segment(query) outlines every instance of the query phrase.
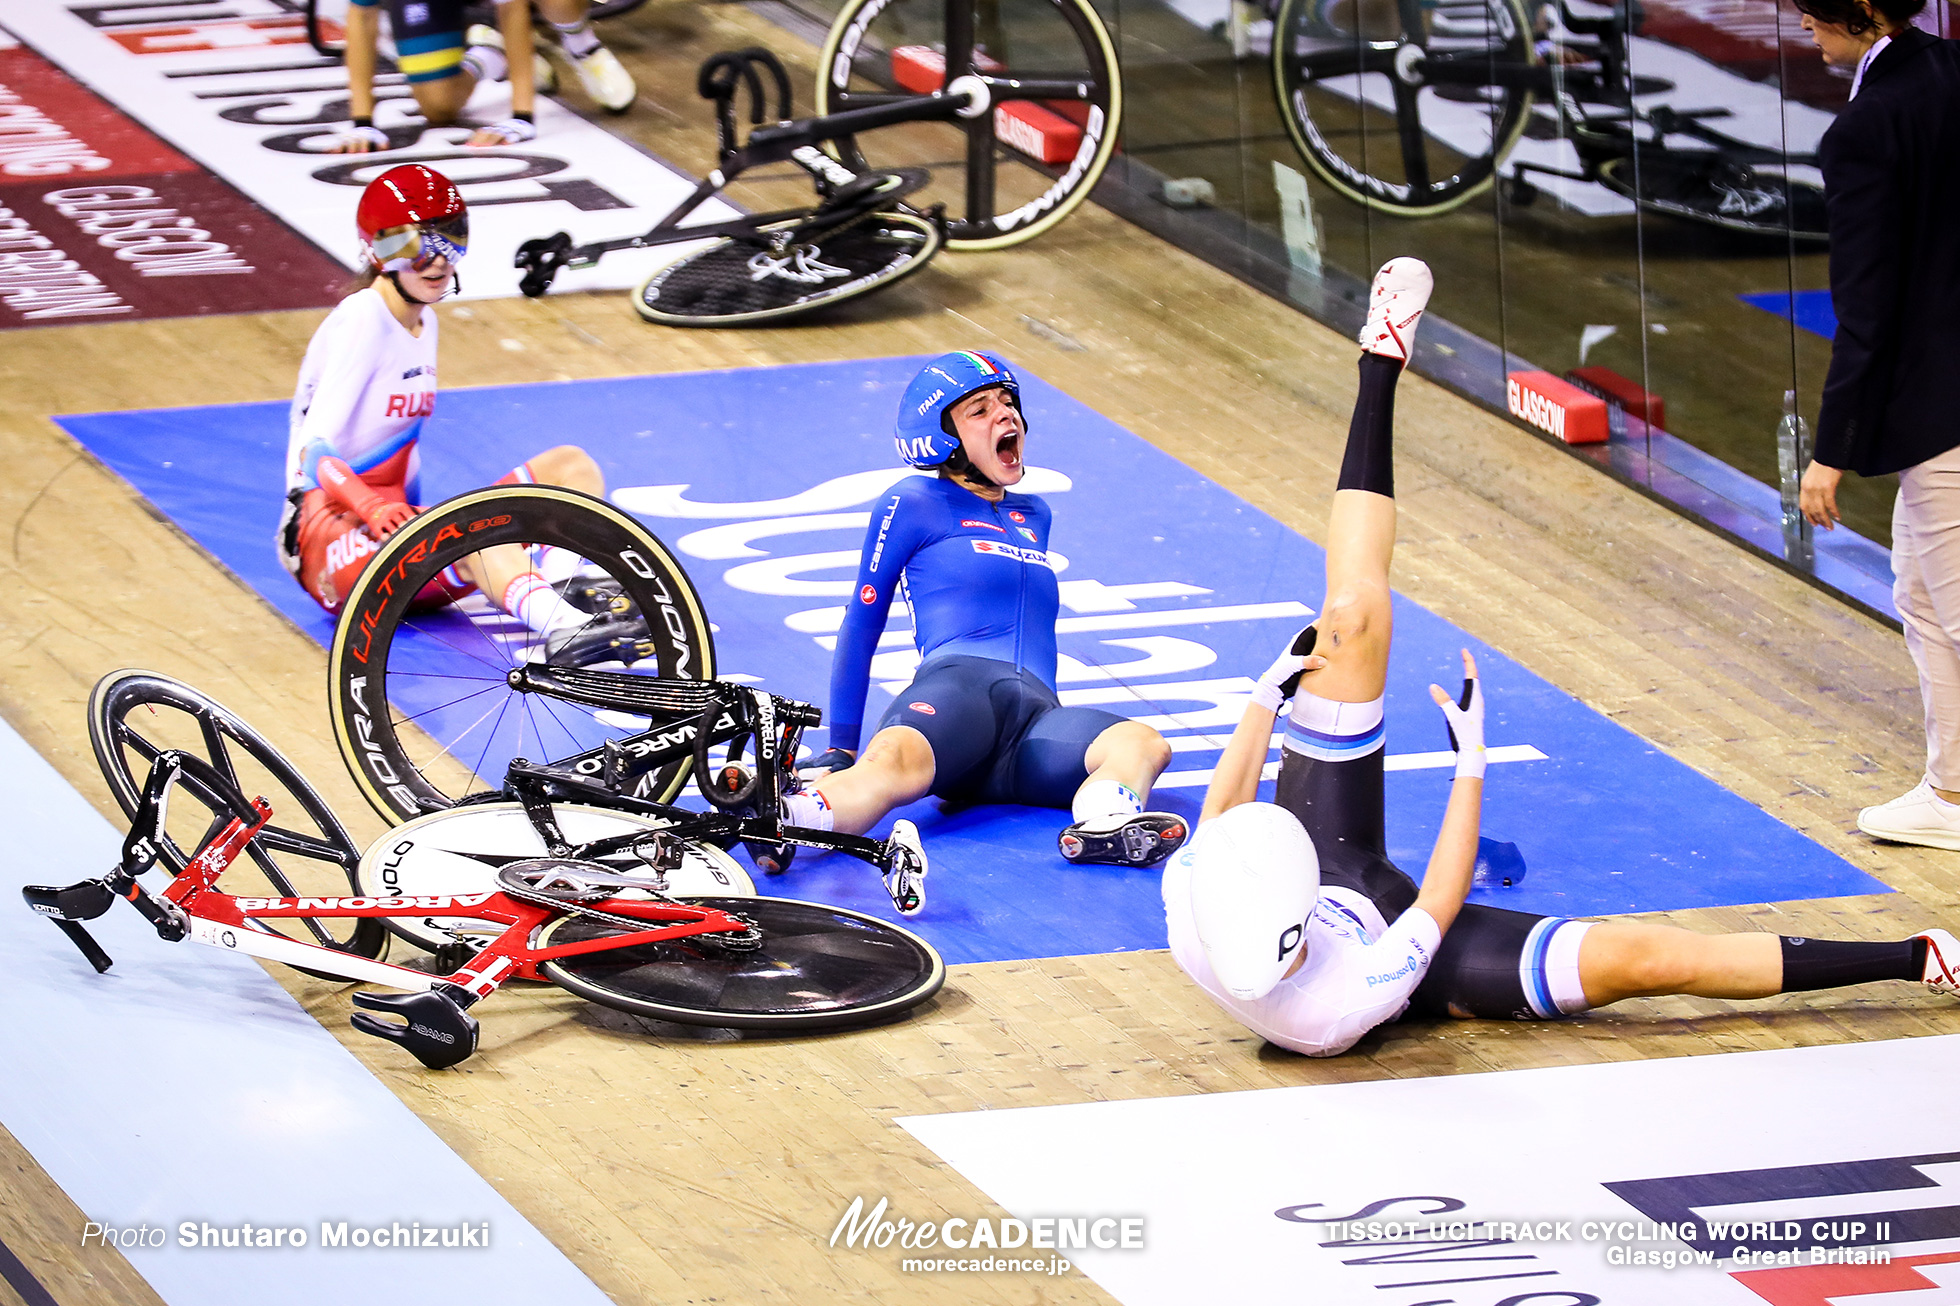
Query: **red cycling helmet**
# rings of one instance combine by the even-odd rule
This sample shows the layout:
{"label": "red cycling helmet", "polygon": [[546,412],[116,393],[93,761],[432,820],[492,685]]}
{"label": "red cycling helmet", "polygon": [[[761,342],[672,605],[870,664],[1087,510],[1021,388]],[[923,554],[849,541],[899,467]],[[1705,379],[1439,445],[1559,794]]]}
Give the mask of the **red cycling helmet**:
{"label": "red cycling helmet", "polygon": [[359,202],[356,215],[363,248],[371,266],[383,273],[424,268],[438,256],[445,256],[454,266],[468,248],[468,209],[457,187],[445,176],[419,163],[392,167],[367,185]]}

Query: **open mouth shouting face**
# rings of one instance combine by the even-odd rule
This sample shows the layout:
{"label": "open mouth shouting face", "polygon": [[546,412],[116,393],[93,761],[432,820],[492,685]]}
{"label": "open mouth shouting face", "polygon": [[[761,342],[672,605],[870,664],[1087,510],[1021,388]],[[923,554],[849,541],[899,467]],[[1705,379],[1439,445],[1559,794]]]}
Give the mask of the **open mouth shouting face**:
{"label": "open mouth shouting face", "polygon": [[976,470],[1000,486],[1010,486],[1019,482],[1025,474],[1023,459],[1026,424],[1015,401],[1001,387],[990,387],[966,396],[951,408],[953,424],[969,461]]}

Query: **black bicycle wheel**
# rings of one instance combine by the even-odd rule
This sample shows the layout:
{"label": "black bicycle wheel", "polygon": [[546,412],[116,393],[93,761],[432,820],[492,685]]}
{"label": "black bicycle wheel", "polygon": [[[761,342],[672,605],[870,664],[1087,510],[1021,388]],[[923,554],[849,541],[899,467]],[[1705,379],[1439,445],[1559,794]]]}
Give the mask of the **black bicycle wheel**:
{"label": "black bicycle wheel", "polygon": [[822,236],[776,250],[752,240],[725,239],[655,272],[633,295],[634,308],[647,321],[673,326],[718,327],[778,322],[879,290],[921,270],[940,249],[944,238],[939,226],[915,215],[883,212]]}
{"label": "black bicycle wheel", "polygon": [[1349,0],[1331,5],[1322,0],[1285,0],[1274,24],[1272,64],[1281,115],[1297,148],[1319,179],[1357,204],[1406,217],[1435,215],[1455,208],[1488,188],[1525,126],[1533,97],[1516,75],[1539,62],[1523,0],[1444,0],[1432,8],[1415,0]]}
{"label": "black bicycle wheel", "polygon": [[[508,760],[563,761],[645,728],[646,718],[577,705],[512,688],[508,674],[522,663],[543,658],[561,666],[632,660],[630,672],[700,681],[714,676],[713,641],[702,605],[682,566],[634,517],[603,501],[559,486],[495,486],[454,497],[423,512],[382,546],[347,596],[329,656],[330,716],[343,757],[368,802],[392,821],[408,820],[484,790],[501,788]],[[506,545],[522,551],[528,564],[590,611],[548,641],[473,591],[450,603],[433,594],[448,569]],[[658,800],[670,798],[685,782],[689,761],[684,759],[635,778],[630,792]]]}
{"label": "black bicycle wheel", "polygon": [[[687,1024],[762,1031],[811,1032],[872,1024],[896,1017],[934,996],[945,980],[944,962],[930,944],[901,927],[846,909],[775,898],[700,897],[686,901],[739,913],[756,923],[764,937],[760,949],[744,953],[685,940],[583,954],[540,963],[540,969],[551,981],[586,999],[633,1014]],[[551,924],[540,934],[540,947],[619,933],[614,927],[571,916]]]}
{"label": "black bicycle wheel", "polygon": [[1810,242],[1828,241],[1823,188],[1773,172],[1762,172],[1712,153],[1696,154],[1642,148],[1636,169],[1633,157],[1614,158],[1601,163],[1596,172],[1601,183],[1649,211],[1725,229]]}
{"label": "black bicycle wheel", "polygon": [[971,75],[985,88],[989,108],[971,117],[882,128],[874,134],[839,139],[828,148],[855,171],[898,166],[929,166],[934,180],[915,203],[944,202],[949,219],[946,243],[960,251],[1002,248],[1034,237],[1057,224],[1089,195],[1116,148],[1124,95],[1115,47],[1089,0],[845,0],[821,51],[815,101],[821,115],[932,91]]}
{"label": "black bicycle wheel", "polygon": [[[359,888],[355,875],[361,851],[331,809],[293,765],[261,735],[223,705],[174,679],[143,670],[122,670],[104,677],[91,692],[88,711],[90,740],[101,772],[127,818],[136,815],[152,761],[165,749],[177,749],[205,759],[247,799],[264,796],[273,808],[273,820],[246,845],[246,858],[234,862],[223,883],[226,891],[245,896],[336,896]],[[181,872],[202,842],[230,821],[229,804],[187,772],[173,791],[159,853],[160,869],[173,876]],[[383,953],[388,939],[379,919],[316,920],[295,918],[284,932],[299,939],[375,959]],[[244,881],[255,871],[267,888]]]}

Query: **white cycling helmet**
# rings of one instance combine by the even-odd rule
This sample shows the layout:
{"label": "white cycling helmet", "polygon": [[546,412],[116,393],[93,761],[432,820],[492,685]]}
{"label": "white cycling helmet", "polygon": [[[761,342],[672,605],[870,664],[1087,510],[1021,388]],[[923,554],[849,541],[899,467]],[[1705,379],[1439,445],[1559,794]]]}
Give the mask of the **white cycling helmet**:
{"label": "white cycling helmet", "polygon": [[1275,988],[1305,944],[1306,922],[1320,895],[1318,855],[1304,827],[1289,811],[1268,802],[1248,802],[1232,808],[1205,824],[1192,845],[1180,855],[1188,868],[1190,900],[1196,931],[1215,976],[1231,995],[1246,1002],[1262,998]]}

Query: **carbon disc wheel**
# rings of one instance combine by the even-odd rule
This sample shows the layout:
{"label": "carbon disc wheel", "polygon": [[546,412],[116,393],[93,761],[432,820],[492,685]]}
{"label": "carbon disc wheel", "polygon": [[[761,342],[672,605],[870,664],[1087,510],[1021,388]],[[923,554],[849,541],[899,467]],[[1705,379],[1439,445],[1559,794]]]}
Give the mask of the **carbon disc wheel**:
{"label": "carbon disc wheel", "polygon": [[[866,1025],[893,1019],[932,997],[944,983],[945,964],[931,944],[909,931],[849,909],[775,898],[697,897],[684,901],[738,913],[755,922],[764,937],[759,950],[725,951],[689,939],[581,954],[540,963],[540,971],[560,986],[591,1001],[641,1016],[688,1024],[757,1031],[810,1032]],[[573,917],[551,923],[540,935],[541,947],[618,933],[605,924]]]}

